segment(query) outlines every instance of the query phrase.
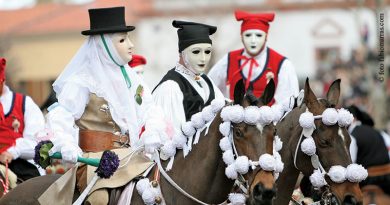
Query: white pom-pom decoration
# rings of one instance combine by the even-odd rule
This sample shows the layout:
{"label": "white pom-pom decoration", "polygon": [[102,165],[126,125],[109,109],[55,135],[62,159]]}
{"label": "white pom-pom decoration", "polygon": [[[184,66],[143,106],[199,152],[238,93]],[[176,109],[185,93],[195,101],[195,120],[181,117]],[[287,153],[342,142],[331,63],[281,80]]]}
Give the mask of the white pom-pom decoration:
{"label": "white pom-pom decoration", "polygon": [[148,205],[153,205],[155,203],[155,199],[156,195],[155,192],[152,191],[152,188],[145,190],[142,194],[142,198],[145,204]]}
{"label": "white pom-pom decoration", "polygon": [[196,131],[191,121],[186,121],[188,122],[183,123],[181,128],[184,135],[188,137],[193,136],[196,132]]}
{"label": "white pom-pom decoration", "polygon": [[228,197],[228,198],[231,203],[231,205],[245,205],[246,199],[245,195],[237,193],[230,193]]}
{"label": "white pom-pom decoration", "polygon": [[249,161],[247,156],[241,156],[237,157],[237,158],[234,163],[235,169],[238,173],[243,174],[247,173],[249,168]]}
{"label": "white pom-pom decoration", "polygon": [[343,167],[339,165],[335,165],[337,166],[332,166],[329,170],[327,174],[333,182],[340,183],[344,182],[346,179],[346,168]]}
{"label": "white pom-pom decoration", "polygon": [[311,182],[314,187],[319,188],[327,184],[323,175],[320,171],[321,170],[315,169],[313,173],[309,178]]}
{"label": "white pom-pom decoration", "polygon": [[224,160],[225,164],[229,165],[233,163],[234,163],[234,155],[232,150],[230,150],[232,149],[228,150],[224,152],[222,158],[223,156],[223,162]]}
{"label": "white pom-pom decoration", "polygon": [[145,147],[145,151],[148,153],[152,153],[157,149],[162,146],[161,141],[159,135],[159,133],[155,131],[145,130],[145,132],[143,132],[141,139],[142,139]]}
{"label": "white pom-pom decoration", "polygon": [[225,152],[225,151],[233,149],[232,148],[232,146],[228,137],[225,137],[221,139],[219,145],[221,149],[221,150]]}
{"label": "white pom-pom decoration", "polygon": [[274,119],[274,115],[271,108],[268,106],[261,106],[259,109],[259,123],[263,125],[266,125],[272,123]]}
{"label": "white pom-pom decoration", "polygon": [[202,113],[200,112],[197,113],[193,115],[192,114],[191,121],[192,123],[195,128],[198,129],[202,128],[205,124],[205,122],[202,117]]}
{"label": "white pom-pom decoration", "polygon": [[272,105],[271,109],[274,115],[274,117],[273,122],[277,122],[281,120],[280,119],[283,117],[284,113],[284,110],[282,106],[283,105],[275,104],[273,105]]}
{"label": "white pom-pom decoration", "polygon": [[336,109],[334,108],[327,108],[327,110],[326,108],[322,114],[322,121],[324,124],[329,126],[332,125],[336,124],[338,119],[338,113]]}
{"label": "white pom-pom decoration", "polygon": [[245,108],[244,113],[244,122],[249,123],[247,124],[251,124],[253,125],[257,123],[259,118],[259,114],[258,109],[260,109],[256,106],[249,106]]}
{"label": "white pom-pom decoration", "polygon": [[225,175],[230,179],[237,179],[238,175],[237,170],[236,172],[234,164],[231,164],[230,166],[229,164],[225,170]]}
{"label": "white pom-pom decoration", "polygon": [[281,150],[282,148],[283,143],[280,139],[280,137],[276,135],[274,138],[273,145],[273,149],[277,151],[277,152]]}
{"label": "white pom-pom decoration", "polygon": [[281,173],[282,172],[284,168],[284,164],[280,159],[276,159],[275,162],[275,170],[273,170],[277,173]]}
{"label": "white pom-pom decoration", "polygon": [[353,116],[348,110],[342,108],[338,110],[338,123],[340,127],[344,127],[350,125],[353,121],[354,117]]}
{"label": "white pom-pom decoration", "polygon": [[231,128],[231,123],[229,122],[223,122],[223,123],[219,125],[219,130],[223,136],[228,136],[230,132]]}
{"label": "white pom-pom decoration", "polygon": [[144,179],[139,180],[136,185],[136,188],[139,194],[142,195],[143,192],[148,188],[150,188],[150,182],[148,178],[144,178]]}
{"label": "white pom-pom decoration", "polygon": [[214,99],[211,103],[211,105],[210,103],[213,112],[216,113],[222,109],[225,105],[225,101],[221,99]]}
{"label": "white pom-pom decoration", "polygon": [[214,114],[210,105],[205,107],[204,107],[201,113],[202,113],[202,117],[205,122],[209,122],[210,121],[214,118],[215,114]]}
{"label": "white pom-pom decoration", "polygon": [[179,148],[183,148],[184,146],[187,142],[187,138],[180,132],[180,133],[175,134],[173,138],[173,142],[176,147]]}
{"label": "white pom-pom decoration", "polygon": [[350,182],[360,182],[367,178],[368,174],[367,170],[361,165],[355,164],[351,164],[347,166],[346,177]]}
{"label": "white pom-pom decoration", "polygon": [[262,169],[266,171],[273,171],[275,167],[275,159],[272,155],[268,154],[264,154],[260,156],[259,160],[259,164]]}
{"label": "white pom-pom decoration", "polygon": [[220,115],[223,121],[226,122],[230,121],[230,114],[232,111],[232,107],[234,106],[227,106],[223,108]]}
{"label": "white pom-pom decoration", "polygon": [[301,126],[302,127],[307,129],[312,128],[314,128],[315,127],[314,122],[314,117],[312,113],[310,112],[305,112],[300,115],[299,122]]}
{"label": "white pom-pom decoration", "polygon": [[234,122],[235,123],[239,123],[243,121],[244,119],[244,108],[242,106],[238,105],[234,105],[234,107],[233,105],[230,111],[229,116],[230,121]]}
{"label": "white pom-pom decoration", "polygon": [[161,153],[166,156],[171,157],[175,155],[176,153],[176,147],[172,141],[167,141],[161,148]]}
{"label": "white pom-pom decoration", "polygon": [[305,138],[301,144],[301,148],[302,152],[303,152],[308,155],[311,156],[315,154],[316,152],[316,146],[313,138],[311,137],[307,137],[306,140]]}

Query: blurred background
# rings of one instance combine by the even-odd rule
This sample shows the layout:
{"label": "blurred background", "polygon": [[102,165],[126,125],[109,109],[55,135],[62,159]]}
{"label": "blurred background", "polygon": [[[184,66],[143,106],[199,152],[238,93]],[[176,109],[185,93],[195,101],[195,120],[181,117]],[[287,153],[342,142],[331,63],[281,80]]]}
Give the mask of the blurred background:
{"label": "blurred background", "polygon": [[[341,105],[345,106],[355,104],[373,116],[377,128],[390,130],[390,82],[388,78],[390,69],[388,44],[390,23],[388,19],[390,8],[390,0],[128,0],[124,1],[114,0],[0,0],[0,55],[8,59],[7,74],[7,83],[12,89],[28,94],[41,106],[50,94],[52,83],[77,51],[86,38],[79,32],[89,29],[88,9],[99,7],[126,6],[126,22],[137,27],[131,37],[135,47],[135,53],[145,56],[148,62],[143,77],[152,89],[166,72],[173,67],[178,59],[178,51],[176,30],[170,25],[173,19],[187,20],[201,22],[218,26],[218,32],[212,36],[214,53],[210,67],[230,50],[241,48],[240,33],[240,23],[234,19],[234,10],[239,9],[251,12],[264,12],[271,11],[277,14],[269,29],[268,46],[288,57],[295,66],[302,89],[304,80],[308,77],[317,96],[321,98],[333,80],[342,78],[342,90]],[[379,52],[381,23],[384,23],[384,69],[380,70]]]}

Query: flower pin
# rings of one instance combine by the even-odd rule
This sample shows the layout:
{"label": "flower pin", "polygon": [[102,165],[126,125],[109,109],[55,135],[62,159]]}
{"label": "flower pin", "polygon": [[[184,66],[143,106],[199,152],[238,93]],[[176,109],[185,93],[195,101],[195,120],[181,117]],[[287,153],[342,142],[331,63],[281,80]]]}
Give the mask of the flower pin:
{"label": "flower pin", "polygon": [[134,96],[137,103],[140,105],[142,104],[142,100],[144,89],[142,85],[139,85],[137,88],[135,96]]}

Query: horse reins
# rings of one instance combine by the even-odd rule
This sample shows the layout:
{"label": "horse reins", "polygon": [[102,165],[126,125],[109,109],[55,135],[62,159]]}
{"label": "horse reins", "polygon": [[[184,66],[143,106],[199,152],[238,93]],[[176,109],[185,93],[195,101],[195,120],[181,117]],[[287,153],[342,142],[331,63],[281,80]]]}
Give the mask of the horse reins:
{"label": "horse reins", "polygon": [[3,195],[7,194],[9,191],[8,186],[9,188],[9,184],[8,169],[8,161],[6,161],[5,166],[5,183],[2,178],[1,180],[0,178],[0,181],[3,187]]}

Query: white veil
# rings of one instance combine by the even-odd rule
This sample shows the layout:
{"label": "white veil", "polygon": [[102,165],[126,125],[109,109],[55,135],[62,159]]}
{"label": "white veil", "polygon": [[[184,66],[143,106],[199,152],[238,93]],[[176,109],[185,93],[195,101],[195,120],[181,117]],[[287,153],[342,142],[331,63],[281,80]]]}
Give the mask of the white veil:
{"label": "white veil", "polygon": [[[53,87],[58,96],[67,83],[75,83],[78,87],[87,88],[91,93],[95,93],[98,97],[102,97],[108,102],[113,119],[121,128],[122,132],[128,130],[133,145],[138,139],[138,134],[142,126],[137,119],[136,107],[137,105],[134,98],[138,84],[142,83],[135,72],[119,57],[113,44],[111,39],[113,34],[105,34],[103,35],[97,35],[89,36],[82,46],[54,83]],[[117,64],[124,66],[131,81],[132,85],[129,89],[123,76],[120,68]],[[104,39],[109,51],[105,50],[103,39]],[[109,52],[111,53],[112,59],[110,57]],[[113,62],[114,59],[117,63]]]}

